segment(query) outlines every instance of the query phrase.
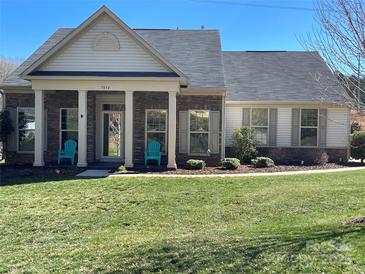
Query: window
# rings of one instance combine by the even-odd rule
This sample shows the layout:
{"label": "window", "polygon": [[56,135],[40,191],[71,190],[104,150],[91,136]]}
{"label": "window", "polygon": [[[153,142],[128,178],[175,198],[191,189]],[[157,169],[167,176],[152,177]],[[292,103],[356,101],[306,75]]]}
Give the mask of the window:
{"label": "window", "polygon": [[300,133],[300,138],[301,146],[317,146],[318,130],[318,109],[301,109],[301,115],[300,117],[301,121],[300,126],[301,124]]}
{"label": "window", "polygon": [[17,136],[18,144],[18,151],[21,152],[33,152],[34,150],[34,145],[35,125],[35,121],[34,108],[17,108],[17,128],[18,138]]}
{"label": "window", "polygon": [[76,108],[61,108],[60,111],[61,120],[60,123],[60,146],[63,150],[64,142],[71,139],[76,141],[77,143],[78,137],[78,109]]}
{"label": "window", "polygon": [[195,110],[197,111],[190,111],[189,114],[190,127],[189,125],[190,133],[189,135],[190,139],[190,154],[207,154],[208,150],[209,130],[209,111]]}
{"label": "window", "polygon": [[161,151],[166,154],[166,141],[167,129],[166,125],[167,121],[167,110],[146,110],[146,138],[145,136],[146,144],[146,148],[149,141],[154,140],[158,141],[161,145]]}
{"label": "window", "polygon": [[253,108],[251,114],[251,128],[252,130],[253,138],[257,145],[266,145],[268,144],[269,120],[268,116],[269,114],[268,109],[264,108]]}

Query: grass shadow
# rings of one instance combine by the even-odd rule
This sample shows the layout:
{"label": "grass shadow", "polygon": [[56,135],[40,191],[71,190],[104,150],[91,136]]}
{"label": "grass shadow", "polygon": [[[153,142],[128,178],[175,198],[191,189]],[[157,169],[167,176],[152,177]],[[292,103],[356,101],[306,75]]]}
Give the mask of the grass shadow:
{"label": "grass shadow", "polygon": [[[302,232],[295,234],[284,234],[259,238],[254,240],[250,239],[199,239],[191,241],[166,241],[148,245],[142,245],[135,248],[131,254],[116,254],[113,262],[123,261],[123,266],[119,268],[117,263],[113,265],[114,270],[107,273],[148,273],[152,272],[185,273],[198,273],[203,272],[212,273],[245,273],[278,271],[283,272],[309,272],[321,269],[321,263],[324,271],[328,271],[328,265],[333,264],[332,272],[337,269],[353,271],[358,270],[365,265],[356,264],[349,254],[344,254],[335,242],[344,237],[350,236],[362,239],[365,235],[365,227],[349,226],[336,231],[330,230],[320,230],[309,233]],[[323,260],[315,263],[318,269],[307,269],[303,266],[303,254],[307,254],[304,258],[310,261]],[[105,272],[106,270],[98,269],[97,271]]]}

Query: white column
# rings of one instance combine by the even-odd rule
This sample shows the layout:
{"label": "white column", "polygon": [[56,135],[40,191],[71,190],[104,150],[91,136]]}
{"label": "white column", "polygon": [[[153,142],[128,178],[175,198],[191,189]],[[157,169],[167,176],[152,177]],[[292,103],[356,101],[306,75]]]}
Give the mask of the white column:
{"label": "white column", "polygon": [[44,166],[44,127],[45,129],[44,122],[44,91],[42,90],[35,90],[35,126],[34,157],[34,161],[33,166]]}
{"label": "white column", "polygon": [[170,168],[176,169],[177,168],[176,163],[176,132],[176,92],[174,91],[170,91],[169,94],[169,101],[168,122],[168,163],[167,167]]}
{"label": "white column", "polygon": [[77,166],[81,167],[85,167],[88,165],[87,162],[87,91],[85,90],[79,90],[78,93],[78,161]]}
{"label": "white column", "polygon": [[128,167],[133,167],[133,91],[125,91],[125,166]]}

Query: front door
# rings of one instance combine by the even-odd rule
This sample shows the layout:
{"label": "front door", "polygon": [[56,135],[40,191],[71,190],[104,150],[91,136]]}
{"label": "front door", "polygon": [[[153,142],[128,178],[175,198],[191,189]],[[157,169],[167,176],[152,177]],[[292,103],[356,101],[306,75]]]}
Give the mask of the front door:
{"label": "front door", "polygon": [[101,160],[119,161],[124,159],[124,151],[123,140],[124,134],[123,129],[124,113],[123,111],[107,110],[102,110],[101,125],[102,132],[101,145]]}

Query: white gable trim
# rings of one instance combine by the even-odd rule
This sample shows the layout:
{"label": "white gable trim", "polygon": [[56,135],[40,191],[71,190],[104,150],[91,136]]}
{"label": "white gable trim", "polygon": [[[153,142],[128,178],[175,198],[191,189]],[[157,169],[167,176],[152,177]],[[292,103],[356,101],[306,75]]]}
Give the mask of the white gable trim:
{"label": "white gable trim", "polygon": [[164,66],[178,74],[182,79],[183,84],[188,82],[188,77],[180,70],[175,66],[168,61],[156,50],[150,45],[139,35],[135,31],[130,28],[117,16],[110,10],[106,6],[102,6],[102,7],[81,24],[58,43],[46,53],[34,62],[25,70],[21,74],[22,79],[29,79],[27,75],[40,66],[69,42],[88,27],[93,22],[100,16],[103,14],[106,14],[110,17],[124,30],[140,45],[145,49],[152,54],[152,56]]}

